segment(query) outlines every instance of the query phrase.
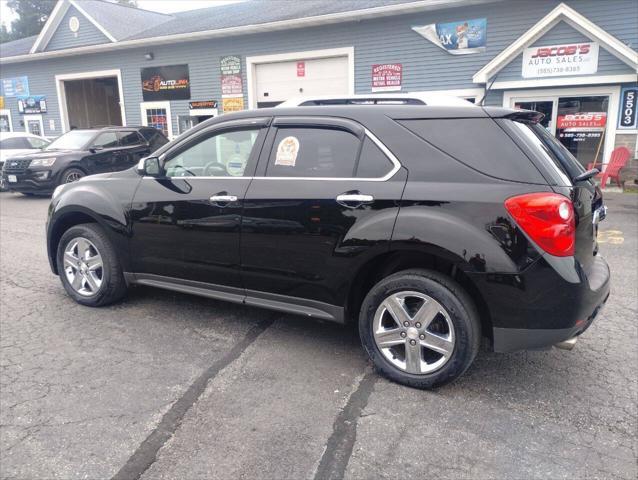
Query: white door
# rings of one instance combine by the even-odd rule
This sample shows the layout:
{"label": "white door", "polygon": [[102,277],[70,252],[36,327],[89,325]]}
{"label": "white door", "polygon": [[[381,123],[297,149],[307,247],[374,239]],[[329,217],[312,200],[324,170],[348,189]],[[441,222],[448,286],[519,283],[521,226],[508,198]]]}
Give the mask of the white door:
{"label": "white door", "polygon": [[23,119],[25,126],[26,131],[34,135],[40,136],[44,136],[44,131],[43,124],[42,115],[24,115]]}
{"label": "white door", "polygon": [[169,101],[161,101],[157,102],[141,102],[141,113],[142,125],[156,128],[164,133],[169,139],[173,139],[173,129],[171,116],[170,103]]}
{"label": "white door", "polygon": [[347,95],[349,91],[348,56],[338,56],[325,58],[305,59],[301,58],[296,60],[268,63],[255,64],[257,107],[263,107],[273,106],[292,97],[326,95]]}

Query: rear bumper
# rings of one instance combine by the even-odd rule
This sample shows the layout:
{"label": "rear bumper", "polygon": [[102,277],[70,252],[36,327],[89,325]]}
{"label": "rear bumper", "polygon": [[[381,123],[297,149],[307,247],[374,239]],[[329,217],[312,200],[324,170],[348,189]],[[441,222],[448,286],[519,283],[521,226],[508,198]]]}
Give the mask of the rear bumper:
{"label": "rear bumper", "polygon": [[507,352],[548,347],[583,333],[599,315],[609,296],[610,290],[610,273],[608,265],[602,257],[597,256],[587,275],[574,259],[573,269],[578,282],[568,282],[551,267],[543,258],[519,275],[499,275],[491,274],[471,275],[487,304],[490,313],[493,329],[493,347],[495,352]]}

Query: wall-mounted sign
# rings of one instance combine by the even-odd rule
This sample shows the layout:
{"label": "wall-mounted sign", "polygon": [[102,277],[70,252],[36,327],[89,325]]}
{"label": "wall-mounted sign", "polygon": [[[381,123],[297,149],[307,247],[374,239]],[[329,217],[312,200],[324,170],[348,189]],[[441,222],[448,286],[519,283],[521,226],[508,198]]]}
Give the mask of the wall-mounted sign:
{"label": "wall-mounted sign", "polygon": [[558,115],[557,120],[557,129],[563,129],[574,128],[578,129],[589,128],[604,128],[606,124],[607,116],[605,112],[580,112],[576,113],[563,115]]}
{"label": "wall-mounted sign", "polygon": [[190,82],[188,65],[175,65],[173,66],[149,67],[141,69],[141,77],[144,101],[169,100],[190,99]]}
{"label": "wall-mounted sign", "polygon": [[372,92],[387,91],[394,91],[401,90],[402,82],[402,64],[376,64],[372,66]]}
{"label": "wall-mounted sign", "polygon": [[538,78],[592,74],[597,72],[599,47],[598,43],[592,42],[590,43],[577,43],[526,48],[523,53],[522,74],[523,78]]}
{"label": "wall-mounted sign", "polygon": [[241,57],[233,55],[228,55],[230,56],[225,56],[220,59],[220,69],[222,75],[233,75],[241,73]]}
{"label": "wall-mounted sign", "polygon": [[191,110],[204,109],[211,109],[218,108],[218,102],[215,100],[206,100],[202,101],[193,101],[189,102],[189,109]]}
{"label": "wall-mounted sign", "polygon": [[224,113],[234,112],[235,111],[240,111],[244,109],[244,104],[243,97],[238,97],[234,98],[222,98],[222,108]]}
{"label": "wall-mounted sign", "polygon": [[243,95],[243,84],[241,75],[237,74],[238,75],[222,75],[221,80],[222,96],[232,96]]}
{"label": "wall-mounted sign", "polygon": [[4,96],[0,96],[0,109],[4,109],[5,107]]}
{"label": "wall-mounted sign", "polygon": [[451,54],[456,55],[468,54],[484,52],[486,49],[486,32],[487,20],[484,18],[453,22],[411,27],[413,30],[439,47]]}
{"label": "wall-mounted sign", "polygon": [[46,99],[45,96],[39,95],[35,95],[33,96],[24,96],[18,97],[18,112],[21,114],[33,114],[46,113],[47,111]]}
{"label": "wall-mounted sign", "polygon": [[305,77],[305,70],[306,66],[305,61],[298,61],[296,65],[297,77]]}
{"label": "wall-mounted sign", "polygon": [[618,129],[635,129],[638,127],[637,120],[637,112],[638,108],[637,104],[638,96],[638,87],[634,86],[635,87],[626,87],[621,90],[621,95],[618,124]]}
{"label": "wall-mounted sign", "polygon": [[5,78],[1,80],[1,84],[2,96],[7,97],[28,96],[30,92],[29,91],[28,76],[20,76],[22,77],[9,78]]}

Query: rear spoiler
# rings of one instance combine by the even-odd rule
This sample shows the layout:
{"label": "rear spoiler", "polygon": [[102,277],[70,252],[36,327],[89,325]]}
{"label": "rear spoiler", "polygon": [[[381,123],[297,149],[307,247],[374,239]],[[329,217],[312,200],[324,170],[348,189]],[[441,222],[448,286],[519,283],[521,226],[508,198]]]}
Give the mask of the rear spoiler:
{"label": "rear spoiler", "polygon": [[504,116],[504,118],[516,121],[520,121],[532,123],[539,123],[545,116],[544,114],[539,112],[528,110],[518,110]]}
{"label": "rear spoiler", "polygon": [[543,119],[545,115],[539,112],[528,110],[507,108],[495,107],[483,107],[484,110],[490,117],[495,119],[500,118],[504,118],[516,121],[531,123],[538,123]]}

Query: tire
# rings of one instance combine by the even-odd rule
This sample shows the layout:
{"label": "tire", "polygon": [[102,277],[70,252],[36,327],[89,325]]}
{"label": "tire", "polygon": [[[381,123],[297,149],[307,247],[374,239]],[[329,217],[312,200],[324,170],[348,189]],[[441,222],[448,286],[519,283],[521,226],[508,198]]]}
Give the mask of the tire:
{"label": "tire", "polygon": [[67,169],[63,171],[59,178],[58,185],[75,182],[86,175],[84,171],[78,168],[73,167]]}
{"label": "tire", "polygon": [[[104,306],[121,300],[126,295],[127,289],[121,266],[115,250],[103,229],[97,224],[90,223],[78,225],[70,228],[62,235],[58,247],[56,258],[58,271],[62,284],[69,295],[77,302],[83,305],[94,307]],[[80,262],[71,267],[73,257]],[[67,259],[65,263],[65,253],[70,253]],[[77,278],[77,282],[72,281]]]}
{"label": "tire", "polygon": [[[463,374],[470,366],[477,354],[481,338],[481,330],[478,312],[469,295],[454,281],[446,276],[434,271],[416,269],[398,272],[382,280],[373,287],[364,299],[359,315],[359,332],[362,343],[377,371],[391,380],[404,385],[422,389],[435,388],[451,382]],[[429,345],[436,347],[438,351],[432,350]],[[394,317],[402,318],[398,323]],[[394,307],[403,306],[405,310]]]}

